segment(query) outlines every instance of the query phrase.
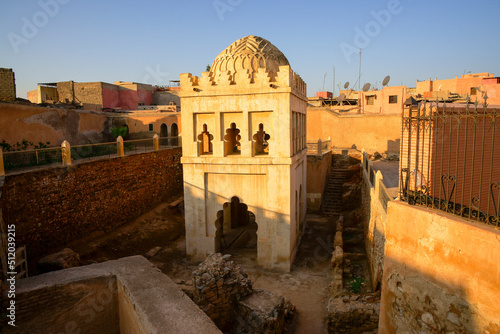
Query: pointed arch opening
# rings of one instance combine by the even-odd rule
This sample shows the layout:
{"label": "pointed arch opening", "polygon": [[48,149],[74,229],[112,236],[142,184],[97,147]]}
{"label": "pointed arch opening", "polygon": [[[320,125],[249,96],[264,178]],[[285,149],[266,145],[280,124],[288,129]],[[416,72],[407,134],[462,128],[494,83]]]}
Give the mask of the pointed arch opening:
{"label": "pointed arch opening", "polygon": [[216,251],[221,253],[238,254],[246,256],[256,257],[257,253],[257,233],[258,227],[255,214],[248,210],[248,206],[241,202],[239,198],[235,196],[230,201],[223,204],[222,209],[217,212],[217,218],[215,223],[216,231]]}

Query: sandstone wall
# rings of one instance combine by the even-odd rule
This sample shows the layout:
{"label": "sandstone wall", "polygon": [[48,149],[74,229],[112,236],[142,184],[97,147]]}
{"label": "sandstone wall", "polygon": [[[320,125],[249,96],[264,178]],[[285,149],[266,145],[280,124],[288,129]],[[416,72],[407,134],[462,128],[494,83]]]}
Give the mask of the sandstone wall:
{"label": "sandstone wall", "polygon": [[7,102],[14,102],[16,99],[16,94],[15,77],[14,72],[10,69],[0,68],[0,101]]}
{"label": "sandstone wall", "polygon": [[27,245],[28,259],[33,260],[53,249],[59,248],[67,243],[96,231],[107,231],[130,221],[171,197],[182,193],[182,169],[180,163],[181,149],[177,148],[141,154],[89,162],[70,166],[41,170],[6,176],[0,201],[5,224],[16,224],[16,241],[18,245]]}
{"label": "sandstone wall", "polygon": [[326,138],[331,137],[332,146],[346,148],[350,148],[354,146],[360,150],[363,148],[368,151],[377,151],[381,153],[398,153],[399,151],[401,132],[401,117],[399,114],[395,115],[373,114],[375,115],[343,115],[332,111],[326,108],[320,108],[308,107],[307,112],[307,141],[316,141],[321,138]]}
{"label": "sandstone wall", "polygon": [[[379,198],[380,190],[380,184],[371,185],[368,173],[370,172],[364,169],[362,172],[363,176],[361,191],[362,201],[362,206],[363,232],[365,239],[365,247],[370,269],[372,287],[375,291],[382,284],[383,266],[384,260],[385,234],[387,219],[387,213]],[[375,183],[382,181],[375,178]]]}
{"label": "sandstone wall", "polygon": [[500,287],[498,283],[500,279],[500,232],[492,227],[479,223],[466,221],[458,217],[435,210],[414,206],[399,202],[389,202],[385,252],[379,333],[398,333],[403,329],[408,332],[429,333],[500,333],[500,322],[498,314],[498,301],[500,297]]}

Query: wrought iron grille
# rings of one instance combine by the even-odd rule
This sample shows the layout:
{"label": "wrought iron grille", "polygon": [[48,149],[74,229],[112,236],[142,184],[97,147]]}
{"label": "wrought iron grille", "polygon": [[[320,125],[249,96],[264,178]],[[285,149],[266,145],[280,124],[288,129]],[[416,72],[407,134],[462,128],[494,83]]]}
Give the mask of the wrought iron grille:
{"label": "wrought iron grille", "polygon": [[468,97],[465,105],[457,105],[450,108],[444,103],[423,101],[419,106],[403,110],[402,131],[400,169],[400,199],[413,205],[417,204],[433,208],[498,227],[500,222],[500,113],[495,109],[488,108],[485,96],[485,104],[479,107],[477,102],[470,106]]}

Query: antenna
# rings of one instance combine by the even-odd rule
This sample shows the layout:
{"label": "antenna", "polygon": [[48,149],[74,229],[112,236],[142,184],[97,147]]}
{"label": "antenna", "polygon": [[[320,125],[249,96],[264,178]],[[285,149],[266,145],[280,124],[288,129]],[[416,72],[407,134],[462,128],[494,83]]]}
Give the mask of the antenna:
{"label": "antenna", "polygon": [[324,76],[323,85],[323,90],[321,91],[324,91],[325,81],[327,75],[327,71]]}
{"label": "antenna", "polygon": [[360,86],[361,68],[361,49],[360,47],[359,54],[360,59],[359,64],[359,69],[358,84],[358,92],[360,89],[359,90]]}
{"label": "antenna", "polygon": [[382,84],[384,87],[388,85],[386,84],[388,84],[390,80],[390,76],[388,74],[384,79],[382,83]]}
{"label": "antenna", "polygon": [[362,89],[364,93],[365,92],[368,91],[370,89],[371,85],[370,83],[366,83],[363,87]]}
{"label": "antenna", "polygon": [[335,66],[333,66],[333,89],[332,96],[335,96]]}
{"label": "antenna", "polygon": [[344,89],[348,89],[349,85],[349,84],[348,80],[344,85]]}

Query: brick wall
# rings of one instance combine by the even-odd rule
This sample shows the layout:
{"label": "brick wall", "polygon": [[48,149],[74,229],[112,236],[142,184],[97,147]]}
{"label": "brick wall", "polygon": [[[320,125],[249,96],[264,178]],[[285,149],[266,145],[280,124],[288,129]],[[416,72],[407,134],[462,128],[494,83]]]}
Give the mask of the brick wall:
{"label": "brick wall", "polygon": [[13,102],[16,100],[16,96],[15,77],[14,72],[10,69],[0,68],[0,101],[7,102]]}
{"label": "brick wall", "polygon": [[181,148],[173,149],[83,163],[77,165],[41,170],[6,176],[0,201],[5,224],[16,224],[17,245],[27,245],[29,259],[33,260],[72,241],[90,234],[95,231],[108,231],[130,221],[171,197],[182,193],[182,169],[180,164]]}

